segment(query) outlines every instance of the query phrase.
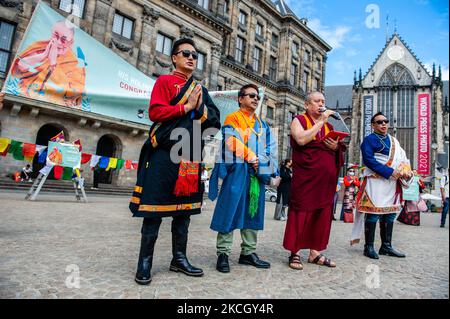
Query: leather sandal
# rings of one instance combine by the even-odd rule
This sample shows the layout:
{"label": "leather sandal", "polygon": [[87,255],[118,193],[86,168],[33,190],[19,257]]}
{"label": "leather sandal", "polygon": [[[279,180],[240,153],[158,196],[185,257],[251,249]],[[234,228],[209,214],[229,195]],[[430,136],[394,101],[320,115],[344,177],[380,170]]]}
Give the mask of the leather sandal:
{"label": "leather sandal", "polygon": [[[332,268],[336,267],[336,265],[332,265],[331,262],[331,260],[323,255],[324,254],[319,254],[319,255],[312,260],[312,261],[308,259],[308,263],[311,263],[316,264],[322,266],[326,266]],[[321,264],[320,261],[323,256],[325,258]]]}
{"label": "leather sandal", "polygon": [[295,254],[294,254],[289,257],[289,266],[291,269],[298,270],[303,270],[303,264],[301,263],[301,259],[299,255]]}

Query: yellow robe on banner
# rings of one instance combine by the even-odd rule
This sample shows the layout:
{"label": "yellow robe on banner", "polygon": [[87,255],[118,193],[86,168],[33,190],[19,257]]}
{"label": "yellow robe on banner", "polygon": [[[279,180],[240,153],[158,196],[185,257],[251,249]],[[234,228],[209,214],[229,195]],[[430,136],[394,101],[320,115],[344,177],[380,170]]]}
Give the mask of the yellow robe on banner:
{"label": "yellow robe on banner", "polygon": [[19,79],[18,87],[20,88],[21,94],[36,100],[41,100],[65,106],[73,107],[81,109],[82,99],[82,95],[85,90],[85,80],[86,76],[84,67],[78,67],[78,60],[72,50],[68,50],[66,54],[57,57],[57,64],[53,71],[51,71],[49,59],[46,59],[40,64],[30,67],[28,71],[22,72],[19,68],[19,60],[32,55],[44,53],[49,41],[39,41],[32,44],[24,51],[23,51],[13,63],[11,70],[12,75]]}

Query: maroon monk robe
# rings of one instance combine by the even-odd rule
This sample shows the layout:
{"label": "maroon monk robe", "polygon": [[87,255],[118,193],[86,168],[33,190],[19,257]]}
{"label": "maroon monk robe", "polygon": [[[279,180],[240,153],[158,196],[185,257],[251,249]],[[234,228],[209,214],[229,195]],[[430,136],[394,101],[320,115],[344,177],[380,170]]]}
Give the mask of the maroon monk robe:
{"label": "maroon monk robe", "polygon": [[[344,163],[344,154],[346,147],[343,143],[339,143],[338,151],[333,151],[326,147],[324,143],[320,141],[325,135],[325,124],[313,140],[304,146],[300,146],[291,135],[291,145],[293,149],[293,174],[288,216],[285,233],[283,247],[295,254],[301,249],[311,249],[319,251],[325,250],[328,244],[331,227],[333,203],[340,168]],[[310,124],[315,125],[313,120],[307,113],[296,117],[306,131],[311,127],[305,117],[308,117]],[[326,123],[329,130],[333,129],[332,124]]]}

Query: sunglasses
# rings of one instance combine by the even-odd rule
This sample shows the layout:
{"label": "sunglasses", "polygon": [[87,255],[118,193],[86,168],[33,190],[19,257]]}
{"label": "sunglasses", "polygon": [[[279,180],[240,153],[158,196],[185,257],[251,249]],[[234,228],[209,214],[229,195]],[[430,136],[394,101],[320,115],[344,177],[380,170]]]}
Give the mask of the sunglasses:
{"label": "sunglasses", "polygon": [[257,100],[260,100],[260,96],[258,94],[252,93],[248,93],[250,94],[242,94],[241,97],[249,96],[251,99],[257,98]]}
{"label": "sunglasses", "polygon": [[185,49],[186,50],[181,50],[175,53],[175,55],[179,55],[177,54],[182,53],[183,57],[188,58],[192,55],[192,58],[195,60],[199,59],[198,58],[198,53],[196,51],[192,51]]}
{"label": "sunglasses", "polygon": [[389,122],[389,120],[385,119],[387,120],[378,120],[374,122],[379,125],[385,124],[388,124]]}

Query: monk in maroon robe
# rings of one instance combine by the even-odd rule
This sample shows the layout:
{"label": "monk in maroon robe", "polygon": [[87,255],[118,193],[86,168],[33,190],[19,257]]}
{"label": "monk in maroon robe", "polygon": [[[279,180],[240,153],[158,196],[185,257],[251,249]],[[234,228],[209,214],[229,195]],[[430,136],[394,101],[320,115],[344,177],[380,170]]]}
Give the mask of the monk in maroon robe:
{"label": "monk in maroon robe", "polygon": [[328,110],[321,112],[325,103],[324,95],[318,91],[308,94],[305,104],[306,113],[296,117],[291,126],[291,145],[293,149],[293,174],[289,209],[283,246],[292,253],[289,259],[289,267],[298,270],[304,269],[298,253],[300,249],[310,249],[308,262],[335,268],[335,263],[320,253],[327,248],[331,227],[334,197],[339,171],[344,162],[345,145],[337,140],[325,137],[333,128],[331,124],[327,123],[329,116],[335,112]]}

